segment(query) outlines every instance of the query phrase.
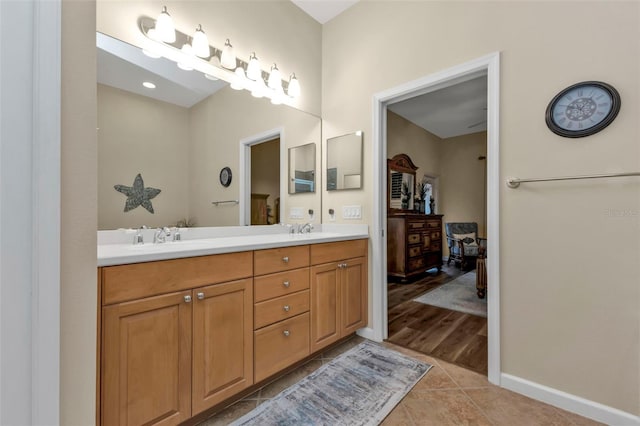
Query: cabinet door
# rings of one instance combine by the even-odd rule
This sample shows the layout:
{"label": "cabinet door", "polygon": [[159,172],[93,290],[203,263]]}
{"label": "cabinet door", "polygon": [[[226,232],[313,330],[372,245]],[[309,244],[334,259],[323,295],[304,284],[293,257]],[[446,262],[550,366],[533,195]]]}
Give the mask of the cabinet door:
{"label": "cabinet door", "polygon": [[157,296],[103,307],[102,410],[102,425],[177,425],[191,416],[191,318],[192,312],[191,291]]}
{"label": "cabinet door", "polygon": [[340,319],[339,301],[340,293],[337,263],[331,263],[322,265],[313,266],[311,270],[311,290],[310,294],[311,300],[310,306],[311,318],[311,352],[314,352],[338,340],[341,334],[340,328],[341,324]]}
{"label": "cabinet door", "polygon": [[367,307],[368,305],[368,298],[367,263],[366,258],[362,257],[341,262],[340,275],[341,307],[341,336],[346,336],[367,325],[368,319]]}
{"label": "cabinet door", "polygon": [[252,278],[238,281],[210,286],[194,290],[193,357],[193,414],[196,414],[218,403],[251,385],[253,381],[253,288]]}

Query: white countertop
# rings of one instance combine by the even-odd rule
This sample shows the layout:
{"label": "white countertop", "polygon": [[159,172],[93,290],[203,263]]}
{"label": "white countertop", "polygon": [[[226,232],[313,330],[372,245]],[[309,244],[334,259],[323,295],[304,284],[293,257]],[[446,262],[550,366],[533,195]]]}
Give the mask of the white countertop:
{"label": "white countertop", "polygon": [[[98,266],[107,266],[136,263],[206,255],[310,244],[368,238],[368,225],[315,225],[321,230],[303,234],[290,234],[282,227],[272,227],[241,227],[241,233],[225,228],[219,231],[214,228],[200,229],[195,232],[182,232],[183,240],[175,242],[171,241],[160,244],[147,243],[134,245],[132,232],[128,230],[112,231],[99,231],[97,252],[98,256]],[[146,237],[144,241],[153,241]]]}

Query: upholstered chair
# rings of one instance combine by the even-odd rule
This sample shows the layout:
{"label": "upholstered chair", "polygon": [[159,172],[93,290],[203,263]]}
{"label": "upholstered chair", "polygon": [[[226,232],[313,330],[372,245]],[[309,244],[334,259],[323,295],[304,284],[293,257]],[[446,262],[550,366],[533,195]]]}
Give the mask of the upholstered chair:
{"label": "upholstered chair", "polygon": [[453,259],[455,264],[459,264],[462,269],[472,269],[475,265],[475,261],[478,255],[479,246],[486,247],[486,238],[478,238],[478,225],[474,222],[451,222],[445,224],[446,237],[449,249],[449,257],[447,261],[448,266]]}

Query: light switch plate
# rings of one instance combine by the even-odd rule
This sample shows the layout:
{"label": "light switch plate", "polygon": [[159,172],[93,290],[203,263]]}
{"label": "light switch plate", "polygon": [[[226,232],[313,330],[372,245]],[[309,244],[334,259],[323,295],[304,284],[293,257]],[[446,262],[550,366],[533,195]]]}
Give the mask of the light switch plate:
{"label": "light switch plate", "polygon": [[304,212],[303,208],[299,207],[291,207],[290,210],[289,218],[294,219],[303,219],[304,217]]}
{"label": "light switch plate", "polygon": [[344,219],[361,219],[362,217],[361,206],[359,205],[353,205],[351,206],[343,206],[343,213],[342,215]]}

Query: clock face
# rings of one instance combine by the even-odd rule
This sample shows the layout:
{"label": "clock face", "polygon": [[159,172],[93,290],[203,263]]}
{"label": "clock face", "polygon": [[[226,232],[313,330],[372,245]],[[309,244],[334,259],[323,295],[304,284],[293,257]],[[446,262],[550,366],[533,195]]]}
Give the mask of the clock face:
{"label": "clock face", "polygon": [[229,167],[224,167],[220,172],[219,178],[221,183],[224,187],[228,187],[231,183],[232,175],[231,171]]}
{"label": "clock face", "polygon": [[569,87],[560,92],[550,103],[547,109],[546,116],[547,125],[554,133],[567,137],[581,137],[593,134],[603,129],[615,119],[620,107],[620,97],[616,90],[608,84],[600,82],[582,82]]}

